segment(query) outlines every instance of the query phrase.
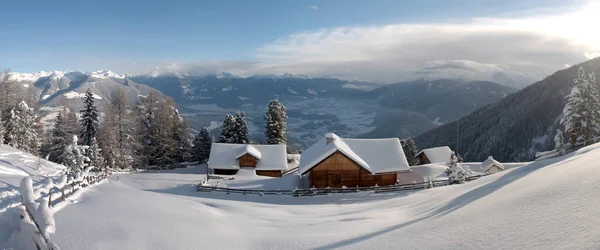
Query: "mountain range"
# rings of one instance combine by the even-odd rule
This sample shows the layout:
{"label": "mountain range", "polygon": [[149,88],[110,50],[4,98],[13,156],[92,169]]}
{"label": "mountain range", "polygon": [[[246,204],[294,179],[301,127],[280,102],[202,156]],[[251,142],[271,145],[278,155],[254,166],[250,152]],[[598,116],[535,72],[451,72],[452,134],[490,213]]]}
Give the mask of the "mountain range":
{"label": "mountain range", "polygon": [[332,78],[315,78],[296,76],[290,74],[242,77],[222,72],[214,72],[202,74],[180,74],[168,72],[151,72],[133,75],[120,75],[108,70],[92,72],[66,71],[41,72],[32,74],[13,73],[12,79],[19,81],[24,88],[35,88],[42,110],[51,111],[63,101],[75,106],[81,105],[81,98],[87,87],[91,89],[101,106],[103,102],[110,99],[110,94],[118,87],[124,87],[132,102],[151,91],[157,91],[174,99],[182,115],[188,119],[191,128],[198,129],[205,126],[217,134],[219,125],[226,113],[241,111],[246,113],[252,135],[259,143],[262,139],[262,118],[267,103],[277,97],[287,108],[291,143],[304,147],[309,146],[325,133],[332,132],[347,137],[400,137],[415,136],[453,120],[478,108],[494,102],[517,90],[497,83],[482,81],[470,81],[457,79],[419,80],[386,85],[359,81],[348,81]]}
{"label": "mountain range", "polygon": [[[574,84],[574,79],[579,67],[583,67],[587,73],[600,74],[600,58],[596,58],[559,71],[515,93],[511,94],[499,101],[480,108],[471,113],[460,118],[458,122],[451,122],[426,132],[415,138],[417,145],[421,148],[426,148],[444,145],[449,145],[456,149],[457,133],[458,126],[458,151],[467,161],[482,161],[490,155],[501,161],[519,161],[532,160],[536,152],[548,150],[554,146],[553,139],[559,124],[566,101],[565,97],[569,94]],[[596,87],[600,87],[600,82],[596,82]]]}

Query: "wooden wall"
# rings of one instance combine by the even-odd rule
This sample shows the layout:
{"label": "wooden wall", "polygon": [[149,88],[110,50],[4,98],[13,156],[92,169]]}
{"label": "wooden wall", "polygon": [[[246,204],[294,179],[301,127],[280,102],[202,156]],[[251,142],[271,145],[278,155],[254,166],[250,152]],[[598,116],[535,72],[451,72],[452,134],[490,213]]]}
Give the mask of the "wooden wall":
{"label": "wooden wall", "polygon": [[257,159],[253,156],[249,154],[245,154],[239,158],[239,166],[242,167],[256,167],[257,163]]}
{"label": "wooden wall", "polygon": [[256,170],[256,174],[261,176],[276,177],[281,177],[281,171],[277,170]]}
{"label": "wooden wall", "polygon": [[427,164],[431,163],[429,159],[428,158],[425,153],[422,153],[417,156],[417,157],[419,160],[419,165]]}
{"label": "wooden wall", "polygon": [[337,187],[338,188],[344,186],[348,187],[365,186],[373,186],[376,184],[380,186],[388,185],[392,185],[396,183],[396,172],[373,175],[351,159],[344,155],[338,151],[325,159],[310,170],[310,187],[322,188],[331,187]]}

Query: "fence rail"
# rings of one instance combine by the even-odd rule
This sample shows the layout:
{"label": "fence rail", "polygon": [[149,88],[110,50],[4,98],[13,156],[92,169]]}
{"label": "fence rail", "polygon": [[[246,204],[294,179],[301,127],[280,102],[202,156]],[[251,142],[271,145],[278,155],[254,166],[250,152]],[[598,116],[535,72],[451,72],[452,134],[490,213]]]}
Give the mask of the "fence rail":
{"label": "fence rail", "polygon": [[[327,188],[314,188],[306,189],[284,190],[271,190],[249,189],[226,188],[220,187],[203,185],[202,183],[198,184],[197,189],[198,192],[222,192],[227,194],[260,195],[260,196],[267,195],[289,195],[297,197],[300,196],[309,196],[333,194],[337,194],[354,193],[368,191],[372,191],[376,193],[417,190],[430,188],[449,185],[449,180],[437,180],[433,181],[399,185],[381,186],[357,187]],[[466,181],[471,181],[486,175],[478,175],[476,176],[467,177]]]}
{"label": "fence rail", "polygon": [[21,226],[21,232],[26,234],[31,238],[36,249],[41,250],[58,250],[59,248],[50,240],[50,234],[55,233],[55,229],[52,208],[66,200],[66,198],[72,195],[79,190],[99,182],[107,178],[109,174],[102,172],[93,172],[85,171],[74,176],[62,175],[58,183],[53,183],[52,179],[47,178],[46,183],[34,189],[31,177],[25,177],[21,182],[19,191],[21,198],[21,205],[17,206],[20,212]]}

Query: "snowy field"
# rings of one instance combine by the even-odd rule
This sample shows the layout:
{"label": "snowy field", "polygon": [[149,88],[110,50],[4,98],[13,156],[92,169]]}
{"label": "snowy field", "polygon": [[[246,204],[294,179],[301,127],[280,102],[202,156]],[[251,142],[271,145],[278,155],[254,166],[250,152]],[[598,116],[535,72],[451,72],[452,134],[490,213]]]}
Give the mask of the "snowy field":
{"label": "snowy field", "polygon": [[61,165],[46,161],[24,152],[15,149],[7,145],[0,145],[0,249],[9,248],[4,246],[11,233],[19,229],[19,221],[18,214],[14,208],[20,204],[20,196],[18,191],[20,182],[25,176],[32,176],[33,182],[33,186],[37,187],[42,185],[42,180],[46,177],[57,177],[53,180],[58,181],[58,176],[64,171],[65,167]]}
{"label": "snowy field", "polygon": [[77,203],[69,205],[56,214],[57,233],[53,238],[62,249],[327,249],[336,248],[359,249],[510,249],[577,248],[598,249],[600,245],[600,212],[597,192],[600,188],[600,154],[599,145],[594,145],[573,156],[547,160],[517,167],[464,184],[411,192],[343,194],[315,197],[295,197],[227,195],[222,193],[195,193],[195,186],[203,177],[203,168],[188,168],[159,173],[123,174],[107,183],[95,186],[81,196]]}

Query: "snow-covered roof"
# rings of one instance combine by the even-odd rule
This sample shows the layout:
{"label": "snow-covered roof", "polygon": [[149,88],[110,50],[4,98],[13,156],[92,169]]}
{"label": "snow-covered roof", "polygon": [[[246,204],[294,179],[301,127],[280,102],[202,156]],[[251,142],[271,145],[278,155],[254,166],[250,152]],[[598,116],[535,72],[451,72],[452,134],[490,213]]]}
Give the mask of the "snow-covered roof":
{"label": "snow-covered roof", "polygon": [[492,158],[494,157],[490,156],[486,159],[486,160],[481,163],[481,169],[484,173],[485,172],[490,168],[495,165],[496,166],[503,170],[504,170],[504,166],[499,162]]}
{"label": "snow-covered roof", "polygon": [[243,150],[239,150],[239,152],[237,156],[234,158],[238,159],[243,156],[247,154],[249,154],[256,158],[260,160],[262,155],[260,151],[255,147],[252,145],[244,145],[246,146],[241,149]]}
{"label": "snow-covered roof", "polygon": [[[366,170],[372,173],[378,173],[402,171],[410,170],[403,151],[400,142],[397,138],[379,139],[355,139],[341,138],[332,133],[328,133],[325,137],[304,151],[301,155],[299,167],[299,173],[304,174],[319,163],[337,151],[350,158]],[[327,143],[329,137],[331,142]]]}
{"label": "snow-covered roof", "polygon": [[423,177],[423,181],[428,181],[430,176],[432,181],[439,180],[443,180],[447,179],[446,169],[448,168],[446,165],[442,164],[430,163],[432,164],[426,164],[422,165],[414,166],[411,167],[411,171],[417,173]]}
{"label": "snow-covered roof", "polygon": [[257,145],[237,144],[213,143],[211,149],[208,166],[212,169],[240,169],[238,159],[245,154],[250,154],[258,159],[255,170],[287,170],[286,145]]}
{"label": "snow-covered roof", "polygon": [[442,146],[444,147],[440,147],[424,149],[417,154],[418,155],[422,153],[424,153],[427,157],[431,163],[443,163],[448,162],[452,153],[452,150],[447,146]]}

